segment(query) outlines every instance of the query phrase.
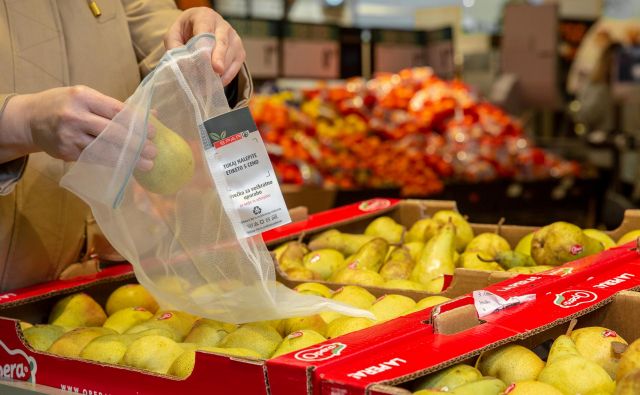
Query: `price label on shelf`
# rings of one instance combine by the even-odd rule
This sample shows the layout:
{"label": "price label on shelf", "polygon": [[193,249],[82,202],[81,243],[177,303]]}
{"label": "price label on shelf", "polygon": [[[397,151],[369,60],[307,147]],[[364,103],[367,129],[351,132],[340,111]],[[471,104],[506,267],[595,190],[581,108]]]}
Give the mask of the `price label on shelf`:
{"label": "price label on shelf", "polygon": [[340,55],[339,28],[335,26],[289,23],[284,28],[283,53],[283,76],[290,78],[312,78],[335,79],[340,78]]}

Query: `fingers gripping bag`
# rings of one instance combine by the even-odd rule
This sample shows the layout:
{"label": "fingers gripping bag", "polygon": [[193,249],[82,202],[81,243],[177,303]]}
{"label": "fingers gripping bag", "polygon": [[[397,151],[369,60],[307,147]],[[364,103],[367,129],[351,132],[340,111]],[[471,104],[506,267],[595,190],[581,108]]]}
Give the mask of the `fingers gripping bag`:
{"label": "fingers gripping bag", "polygon": [[[169,51],[126,102],[125,107],[84,151],[61,181],[61,185],[79,196],[90,206],[99,226],[113,247],[132,264],[138,281],[154,295],[163,307],[181,310],[197,315],[232,323],[240,323],[314,314],[325,309],[349,315],[370,316],[368,312],[315,296],[300,294],[276,282],[273,261],[260,235],[265,222],[285,224],[290,219],[261,139],[246,109],[230,111],[220,78],[211,69],[211,55],[216,41],[212,35],[201,35],[191,39],[186,46]],[[143,171],[139,163],[141,151],[151,143],[158,149],[151,170]]]}

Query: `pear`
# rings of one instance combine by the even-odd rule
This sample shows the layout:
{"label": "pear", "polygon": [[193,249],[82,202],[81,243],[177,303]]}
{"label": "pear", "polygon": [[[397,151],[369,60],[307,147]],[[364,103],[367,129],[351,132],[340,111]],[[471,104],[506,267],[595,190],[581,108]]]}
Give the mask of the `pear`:
{"label": "pear", "polygon": [[621,357],[618,364],[618,368],[616,374],[616,379],[619,381],[634,370],[640,368],[640,339],[632,342],[629,346],[624,352]]}
{"label": "pear", "polygon": [[116,334],[116,332],[108,328],[96,327],[84,327],[82,328],[77,328],[64,334],[54,341],[47,350],[47,352],[66,357],[78,357],[82,349],[93,339],[103,335]]}
{"label": "pear", "polygon": [[442,296],[430,296],[422,299],[417,302],[415,308],[420,309],[425,309],[445,302],[451,300],[450,298]]}
{"label": "pear", "polygon": [[510,269],[507,270],[508,272],[522,274],[532,274],[549,270],[554,269],[554,267],[553,266],[543,265],[534,265],[536,266],[524,267],[514,267]]}
{"label": "pear", "polygon": [[597,229],[583,229],[584,234],[596,240],[600,241],[604,245],[604,249],[608,249],[612,248],[616,246],[615,242],[609,235],[602,231]]}
{"label": "pear", "polygon": [[382,216],[371,222],[366,228],[364,232],[365,235],[382,238],[386,240],[390,244],[398,244],[402,242],[405,231],[405,227],[399,224],[394,220],[387,216]]}
{"label": "pear", "polygon": [[276,260],[276,261],[280,261],[284,252],[288,247],[289,242],[282,244],[274,249],[273,251],[272,249],[272,253]]}
{"label": "pear", "polygon": [[622,236],[620,238],[617,242],[618,247],[620,245],[626,244],[632,241],[636,241],[640,236],[640,229],[636,229],[638,230],[633,230],[626,233]]}
{"label": "pear", "polygon": [[345,262],[346,265],[351,266],[355,265],[356,268],[370,270],[378,272],[385,261],[385,259],[389,246],[388,242],[384,239],[380,238],[375,238],[362,246],[349,260]]}
{"label": "pear", "polygon": [[353,332],[373,326],[376,323],[372,320],[367,318],[361,317],[349,317],[346,316],[335,319],[328,324],[326,333],[328,338],[330,339],[334,338]]}
{"label": "pear", "polygon": [[561,334],[554,342],[549,353],[546,366],[542,370],[538,377],[538,381],[550,384],[565,394],[580,394],[584,395],[597,394],[609,394],[613,392],[615,388],[615,384],[607,372],[599,365],[584,357],[579,353],[570,337]]}
{"label": "pear", "polygon": [[[181,277],[177,276],[166,275],[162,275],[152,279],[157,287],[164,292],[174,295],[179,295],[183,294],[187,292],[192,288],[190,283],[185,279]],[[156,307],[155,313],[157,313],[158,309]],[[153,310],[150,308],[146,308],[150,311]],[[129,307],[135,307],[134,305]]]}
{"label": "pear", "polygon": [[163,195],[172,195],[176,193],[186,185],[192,179],[195,169],[195,163],[192,151],[187,142],[178,134],[167,127],[152,115],[149,115],[148,122],[154,127],[156,132],[152,140],[157,149],[157,154],[154,160],[154,164],[151,170],[147,171],[134,170],[134,176],[136,180],[142,187],[151,192]]}
{"label": "pear", "polygon": [[508,384],[521,381],[532,380],[536,380],[541,370],[544,368],[545,364],[536,354],[527,348],[517,345],[508,345],[483,353],[477,362],[477,367],[483,375],[493,376]]}
{"label": "pear", "polygon": [[415,385],[415,390],[430,389],[445,390],[449,392],[455,391],[456,388],[467,383],[479,380],[483,377],[479,370],[469,365],[463,364],[458,364],[429,375],[417,381]]}
{"label": "pear", "polygon": [[465,248],[464,252],[471,252],[482,253],[483,256],[488,256],[492,257],[497,255],[498,253],[503,252],[510,251],[511,248],[507,240],[495,233],[483,233],[474,237]]}
{"label": "pear", "polygon": [[419,259],[425,246],[424,242],[415,241],[413,242],[408,242],[404,244],[403,243],[403,248],[405,248],[409,251],[411,259],[415,262]]}
{"label": "pear", "polygon": [[101,326],[107,318],[105,313],[101,306],[92,298],[88,295],[84,293],[77,293],[68,296],[58,301],[54,306],[49,317],[49,324],[72,328],[77,327]]}
{"label": "pear", "polygon": [[531,255],[531,243],[535,232],[531,232],[519,240],[514,249],[514,251],[527,255]]}
{"label": "pear", "polygon": [[297,285],[297,286],[293,289],[302,294],[314,295],[326,298],[330,298],[332,294],[332,290],[322,284],[316,283],[305,283]]}
{"label": "pear", "polygon": [[230,333],[220,342],[219,346],[223,348],[245,348],[256,352],[261,358],[266,359],[270,357],[276,349],[282,340],[281,336],[274,328],[269,325],[263,324],[250,323],[243,325],[235,331]]}
{"label": "pear", "polygon": [[560,221],[544,227],[535,232],[531,243],[531,256],[538,265],[546,265],[557,266],[601,251],[605,248],[602,243],[585,235],[583,231],[578,227],[569,223]]}
{"label": "pear", "polygon": [[509,395],[562,395],[564,394],[554,387],[548,384],[542,382],[529,380],[530,381],[522,381],[514,384],[510,386]]}
{"label": "pear", "polygon": [[[362,309],[368,309],[372,306],[376,299],[376,297],[362,287],[356,286],[344,286],[335,291],[332,296],[333,300],[351,305],[352,306]],[[329,311],[320,313],[320,315],[328,325],[334,320],[343,316],[339,313]]]}
{"label": "pear", "polygon": [[381,287],[392,289],[400,289],[418,291],[427,291],[427,287],[425,285],[409,280],[396,279],[394,280],[389,280],[384,283]]}
{"label": "pear", "polygon": [[61,336],[65,333],[65,328],[55,325],[37,325],[26,329],[23,332],[24,337],[27,342],[27,344],[37,351],[45,351]]}
{"label": "pear", "polygon": [[285,335],[291,334],[291,333],[303,330],[312,330],[324,336],[326,336],[327,324],[322,317],[318,314],[314,315],[299,317],[294,317],[282,320],[281,324],[282,330],[279,332]]}
{"label": "pear", "polygon": [[527,255],[517,251],[503,251],[496,254],[493,259],[503,268],[507,269],[507,270],[518,267],[533,267],[537,265],[530,255]]}
{"label": "pear", "polygon": [[303,281],[316,280],[320,279],[318,275],[309,269],[303,266],[298,267],[293,267],[289,268],[284,271],[286,275],[289,279]]}
{"label": "pear", "polygon": [[356,284],[366,286],[382,286],[385,282],[383,277],[377,272],[363,268],[358,268],[352,264],[332,276],[330,281],[345,284]]}
{"label": "pear", "polygon": [[424,389],[413,393],[412,395],[442,395],[444,391],[428,389]]}
{"label": "pear", "polygon": [[355,234],[342,233],[335,229],[331,229],[316,236],[309,242],[308,246],[310,250],[325,249],[334,249],[339,251],[346,256],[356,253],[363,245],[375,238],[374,236]]}
{"label": "pear", "polygon": [[286,272],[288,269],[304,267],[303,261],[304,257],[309,251],[306,246],[302,243],[298,242],[290,242],[286,244],[286,248],[278,260],[278,264],[281,269]]}
{"label": "pear", "polygon": [[474,238],[474,233],[469,223],[465,220],[463,216],[456,212],[451,210],[442,210],[434,213],[433,219],[442,227],[451,222],[455,228],[455,249],[459,252],[463,252],[468,243]]}
{"label": "pear", "polygon": [[327,280],[333,273],[342,269],[345,265],[344,256],[339,251],[331,249],[319,249],[306,254],[303,258],[303,265],[308,269],[319,275],[323,280]]}
{"label": "pear", "polygon": [[306,329],[291,333],[283,339],[273,354],[271,358],[273,358],[312,346],[327,340],[324,336],[310,329]]}
{"label": "pear", "polygon": [[30,323],[25,321],[19,321],[19,324],[22,331],[31,327],[33,327],[33,324]]}
{"label": "pear", "polygon": [[392,294],[382,295],[371,307],[370,310],[376,317],[376,321],[382,322],[396,318],[402,315],[407,311],[415,307],[416,303],[413,299],[402,295]]}
{"label": "pear", "polygon": [[443,275],[452,275],[455,269],[454,254],[456,239],[456,230],[452,223],[447,223],[442,228],[434,237],[430,239],[413,269],[410,280],[418,282],[429,286],[433,280],[437,280],[439,286],[437,292],[442,290],[444,282]]}
{"label": "pear", "polygon": [[612,378],[615,379],[619,360],[612,350],[612,342],[627,344],[627,342],[615,332],[606,328],[600,327],[585,327],[573,331],[570,335],[571,340],[575,343],[576,348],[581,355],[603,367]]}
{"label": "pear", "polygon": [[456,388],[454,392],[455,395],[501,395],[507,387],[504,382],[496,378],[490,377],[485,377],[481,379],[463,384]]}
{"label": "pear", "polygon": [[467,269],[475,270],[494,271],[504,271],[504,268],[495,261],[487,259],[485,259],[481,253],[471,252],[465,252],[460,256],[459,267]]}
{"label": "pear", "polygon": [[432,237],[436,234],[439,227],[438,223],[434,220],[430,218],[425,218],[417,221],[413,224],[407,233],[405,239],[406,243],[414,242],[418,242],[425,243]]}
{"label": "pear", "polygon": [[141,307],[127,307],[112,314],[107,318],[103,325],[103,327],[112,329],[119,333],[123,333],[132,327],[148,320],[154,317],[152,313]]}
{"label": "pear", "polygon": [[158,304],[154,298],[142,285],[136,284],[127,284],[118,288],[110,294],[105,306],[106,313],[109,315],[126,308],[141,307],[153,314],[159,309]]}
{"label": "pear", "polygon": [[185,350],[184,346],[166,337],[157,335],[151,335],[138,338],[129,345],[122,359],[122,363],[128,366],[151,371],[156,373],[167,374],[175,359],[182,354]]}
{"label": "pear", "polygon": [[116,364],[120,364],[130,344],[136,339],[142,337],[137,334],[133,335],[111,334],[113,335],[105,335],[97,337],[92,340],[83,348],[79,354],[80,358],[105,363]]}
{"label": "pear", "polygon": [[198,318],[190,314],[184,312],[173,310],[159,310],[154,316],[153,318],[140,324],[134,326],[128,329],[125,333],[129,334],[141,332],[150,329],[165,329],[173,333],[172,339],[176,341],[182,341],[189,332]]}
{"label": "pear", "polygon": [[199,346],[208,346],[213,347],[218,345],[225,336],[237,329],[237,325],[225,323],[205,318],[202,318],[197,320],[189,332],[184,339],[184,343],[193,343]]}
{"label": "pear", "polygon": [[204,347],[199,347],[195,350],[191,350],[185,351],[176,358],[169,369],[167,374],[181,378],[186,378],[192,373],[195,365],[196,351],[201,351],[219,354],[222,354],[239,357],[245,357],[257,359],[260,359],[260,355],[251,350],[239,348],[225,348],[202,346]]}
{"label": "pear", "polygon": [[411,257],[409,250],[403,247],[403,248],[396,248],[387,261],[382,266],[379,272],[382,277],[386,280],[405,280],[409,278],[414,266],[414,262]]}
{"label": "pear", "polygon": [[636,395],[640,393],[640,369],[636,369],[627,374],[622,378],[618,380],[616,388],[615,395]]}

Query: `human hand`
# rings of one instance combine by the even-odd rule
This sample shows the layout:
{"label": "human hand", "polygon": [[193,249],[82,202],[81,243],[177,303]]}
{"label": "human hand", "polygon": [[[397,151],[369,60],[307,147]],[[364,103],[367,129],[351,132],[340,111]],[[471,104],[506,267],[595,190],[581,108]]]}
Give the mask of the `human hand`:
{"label": "human hand", "polygon": [[165,48],[168,50],[185,45],[190,38],[203,33],[213,33],[216,39],[216,44],[213,51],[211,59],[213,70],[220,75],[224,86],[228,85],[238,73],[246,57],[245,51],[241,39],[235,30],[220,15],[210,8],[206,7],[195,7],[184,11],[169,29],[164,38]]}
{"label": "human hand", "polygon": [[[81,153],[107,126],[111,121],[124,107],[124,103],[85,86],[55,88],[37,93],[16,96],[9,103],[18,106],[15,111],[23,114],[23,128],[26,133],[25,139],[30,147],[29,152],[44,151],[53,157],[69,161],[76,161]],[[143,171],[150,170],[153,166],[152,159],[157,155],[157,150],[151,142],[147,141],[142,151],[140,160],[137,164],[137,168]],[[122,140],[113,143],[119,144],[123,141],[126,131],[123,131]]]}

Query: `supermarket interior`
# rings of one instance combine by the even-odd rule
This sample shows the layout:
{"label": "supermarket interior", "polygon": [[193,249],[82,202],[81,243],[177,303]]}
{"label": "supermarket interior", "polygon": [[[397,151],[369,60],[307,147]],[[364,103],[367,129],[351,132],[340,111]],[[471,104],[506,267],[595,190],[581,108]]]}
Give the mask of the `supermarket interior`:
{"label": "supermarket interior", "polygon": [[0,255],[0,394],[173,395],[177,394],[322,395],[640,395],[640,0],[50,0],[0,0]]}

